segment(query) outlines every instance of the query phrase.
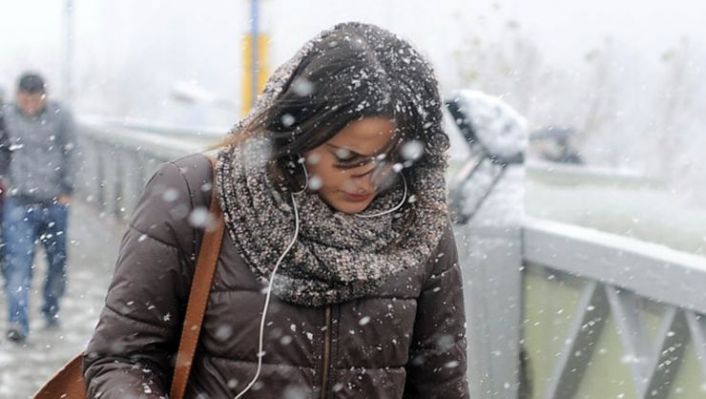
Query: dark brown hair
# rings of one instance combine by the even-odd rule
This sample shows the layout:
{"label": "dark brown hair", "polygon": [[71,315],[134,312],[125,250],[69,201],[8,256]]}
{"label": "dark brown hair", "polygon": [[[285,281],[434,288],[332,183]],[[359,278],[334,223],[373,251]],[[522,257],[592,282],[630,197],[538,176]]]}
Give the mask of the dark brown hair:
{"label": "dark brown hair", "polygon": [[398,151],[401,143],[408,140],[427,142],[425,135],[434,130],[440,130],[441,112],[437,84],[430,67],[408,43],[391,33],[376,26],[358,23],[347,23],[337,25],[313,44],[275,98],[273,104],[259,113],[238,133],[227,138],[220,146],[237,145],[249,137],[260,134],[268,136],[272,141],[272,172],[283,178],[290,188],[301,183],[296,162],[300,155],[328,141],[351,122],[367,117],[385,117],[394,121],[396,126],[394,151]]}

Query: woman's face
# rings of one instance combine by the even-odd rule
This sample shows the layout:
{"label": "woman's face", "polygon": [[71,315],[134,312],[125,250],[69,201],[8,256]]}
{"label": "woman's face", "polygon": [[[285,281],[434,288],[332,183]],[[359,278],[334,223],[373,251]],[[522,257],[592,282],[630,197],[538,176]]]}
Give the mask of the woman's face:
{"label": "woman's face", "polygon": [[359,213],[366,209],[376,196],[379,188],[379,175],[389,172],[391,160],[385,158],[392,144],[395,127],[393,121],[382,117],[368,117],[351,123],[325,143],[304,154],[309,175],[309,189],[316,190],[323,201],[336,210],[349,214]]}

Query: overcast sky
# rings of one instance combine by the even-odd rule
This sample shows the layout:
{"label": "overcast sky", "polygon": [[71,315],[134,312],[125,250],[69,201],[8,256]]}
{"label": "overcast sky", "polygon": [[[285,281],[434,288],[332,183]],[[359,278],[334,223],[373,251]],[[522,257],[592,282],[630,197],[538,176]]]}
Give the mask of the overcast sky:
{"label": "overcast sky", "polygon": [[[704,46],[706,2],[689,0],[594,0],[590,1],[518,0],[387,0],[332,1],[328,0],[261,0],[262,26],[271,36],[270,61],[275,65],[285,61],[306,39],[339,21],[358,20],[379,24],[411,40],[429,57],[439,73],[443,88],[456,85],[454,64],[450,61],[451,55],[472,32],[490,37],[503,28],[508,20],[518,22],[522,33],[537,44],[548,61],[560,65],[575,62],[607,36],[649,59],[656,59],[659,54],[686,36],[697,46]],[[163,80],[195,79],[221,96],[235,98],[240,79],[240,35],[248,29],[249,1],[187,0],[156,1],[128,0],[117,2],[105,0],[75,0],[75,74],[87,79],[108,80],[116,76],[123,62],[126,68],[139,60],[145,60],[140,68],[153,71],[156,81]],[[23,69],[35,69],[44,73],[56,89],[61,87],[63,0],[0,0],[0,86],[11,92],[16,78]]]}

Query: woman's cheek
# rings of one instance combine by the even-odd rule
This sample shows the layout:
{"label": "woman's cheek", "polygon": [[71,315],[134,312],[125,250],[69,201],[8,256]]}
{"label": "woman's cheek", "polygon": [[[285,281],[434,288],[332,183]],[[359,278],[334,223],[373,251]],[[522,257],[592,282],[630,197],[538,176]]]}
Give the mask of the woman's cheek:
{"label": "woman's cheek", "polygon": [[357,188],[354,183],[351,179],[347,179],[343,181],[342,180],[341,189],[341,190],[347,192],[352,193],[357,191]]}

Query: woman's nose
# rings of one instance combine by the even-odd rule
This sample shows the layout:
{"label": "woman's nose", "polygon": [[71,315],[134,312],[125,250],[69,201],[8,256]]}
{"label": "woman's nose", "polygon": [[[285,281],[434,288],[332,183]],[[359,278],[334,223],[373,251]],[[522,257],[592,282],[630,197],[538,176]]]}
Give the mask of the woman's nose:
{"label": "woman's nose", "polygon": [[370,193],[374,191],[375,189],[371,176],[373,174],[368,172],[363,174],[355,174],[350,176],[350,184],[353,189],[357,192],[361,192]]}

